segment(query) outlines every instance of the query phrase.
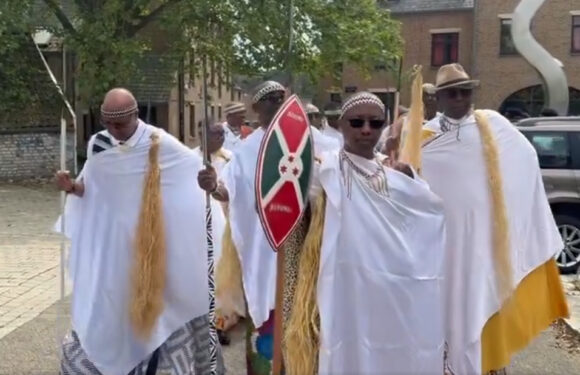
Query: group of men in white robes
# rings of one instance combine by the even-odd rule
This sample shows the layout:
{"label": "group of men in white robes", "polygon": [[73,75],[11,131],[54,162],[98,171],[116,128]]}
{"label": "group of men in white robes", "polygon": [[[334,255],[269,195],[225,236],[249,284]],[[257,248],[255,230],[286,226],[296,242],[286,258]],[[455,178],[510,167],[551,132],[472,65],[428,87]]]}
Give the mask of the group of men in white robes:
{"label": "group of men in white robes", "polygon": [[[494,111],[472,111],[472,91],[478,86],[457,63],[441,67],[434,90],[441,112],[423,126],[430,135],[423,144],[421,166],[410,166],[375,150],[386,124],[386,108],[379,98],[368,92],[355,93],[341,105],[325,107],[324,119],[318,108],[307,104],[316,159],[309,195],[310,207],[294,246],[296,283],[289,291],[290,308],[275,312],[276,257],[264,235],[256,209],[255,177],[259,148],[266,129],[285,99],[286,87],[270,80],[257,87],[251,100],[261,125],[245,138],[240,131],[245,107],[235,102],[227,112],[228,122],[208,127],[208,149],[212,166],[202,166],[202,149],[190,150],[164,131],[137,120],[137,103],[129,91],[116,88],[106,95],[100,114],[107,129],[94,135],[89,142],[88,161],[75,181],[64,170],[57,173],[57,186],[68,193],[65,234],[72,239],[69,271],[74,285],[72,308],[73,330],[63,345],[62,374],[147,374],[157,371],[177,375],[209,372],[208,284],[204,200],[206,191],[211,194],[217,267],[235,270],[218,295],[218,317],[234,322],[248,312],[247,365],[250,375],[265,375],[271,373],[274,314],[284,314],[284,366],[287,374],[485,374],[505,371],[511,357],[554,320],[568,314],[553,256],[563,245],[547,202],[534,148],[511,124]],[[225,372],[220,351],[218,373]]]}

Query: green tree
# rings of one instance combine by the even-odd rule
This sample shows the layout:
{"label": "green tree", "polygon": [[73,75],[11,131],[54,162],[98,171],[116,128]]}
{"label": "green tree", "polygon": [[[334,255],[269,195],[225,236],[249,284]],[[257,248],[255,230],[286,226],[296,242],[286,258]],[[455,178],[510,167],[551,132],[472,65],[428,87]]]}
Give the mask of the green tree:
{"label": "green tree", "polygon": [[[389,61],[400,54],[402,45],[397,22],[391,19],[389,12],[378,6],[376,0],[114,0],[1,0],[11,5],[11,18],[28,19],[28,24],[18,21],[17,29],[30,30],[33,23],[30,10],[34,8],[44,16],[44,27],[63,37],[68,50],[74,53],[77,63],[77,80],[85,100],[93,105],[99,102],[104,92],[111,87],[135,78],[136,63],[143,53],[153,48],[155,30],[162,31],[168,40],[165,53],[168,62],[176,65],[186,55],[194,56],[197,66],[202,56],[218,62],[228,74],[240,73],[253,75],[282,70],[307,75],[314,81],[319,77],[335,70],[339,63],[351,63],[364,72],[369,72],[377,61]],[[6,21],[10,14],[1,14],[0,31]],[[293,18],[292,34],[290,34],[290,15],[292,11]],[[39,1],[45,8],[32,7]],[[52,15],[52,21],[47,21],[47,14]],[[290,35],[294,41],[290,47]]]}

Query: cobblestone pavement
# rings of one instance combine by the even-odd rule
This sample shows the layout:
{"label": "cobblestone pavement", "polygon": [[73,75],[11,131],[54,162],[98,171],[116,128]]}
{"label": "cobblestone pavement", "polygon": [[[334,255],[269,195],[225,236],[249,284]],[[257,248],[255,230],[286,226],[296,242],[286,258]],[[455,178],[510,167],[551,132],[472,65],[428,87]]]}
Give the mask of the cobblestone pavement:
{"label": "cobblestone pavement", "polygon": [[[57,318],[60,304],[55,304],[59,297],[59,261],[60,237],[50,232],[59,211],[59,195],[52,187],[44,185],[0,185],[0,375],[41,375],[58,373],[59,341],[57,331]],[[558,326],[543,333],[529,348],[518,355],[510,368],[510,374],[532,375],[579,373],[580,355],[578,336]],[[229,374],[245,375],[244,344],[242,326],[232,334],[232,345],[223,349]],[[62,326],[69,326],[68,298],[62,314]]]}
{"label": "cobblestone pavement", "polygon": [[60,237],[50,231],[59,211],[59,195],[55,190],[45,185],[36,185],[25,186],[9,185],[0,185],[0,338],[37,316],[56,301],[59,297]]}

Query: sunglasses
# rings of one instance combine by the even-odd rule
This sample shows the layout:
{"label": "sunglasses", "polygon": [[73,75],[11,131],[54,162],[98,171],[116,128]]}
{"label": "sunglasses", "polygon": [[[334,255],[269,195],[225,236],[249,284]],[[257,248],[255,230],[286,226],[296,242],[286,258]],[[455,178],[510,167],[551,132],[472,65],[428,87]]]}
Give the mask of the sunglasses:
{"label": "sunglasses", "polygon": [[284,95],[280,93],[273,93],[266,95],[266,96],[259,100],[259,102],[268,102],[272,104],[278,104],[282,103],[284,99]]}
{"label": "sunglasses", "polygon": [[453,99],[460,97],[465,98],[470,98],[472,94],[472,90],[470,89],[465,89],[455,88],[453,89],[449,89],[445,90],[446,94],[448,98]]}
{"label": "sunglasses", "polygon": [[384,124],[384,120],[379,120],[375,119],[371,120],[359,119],[349,119],[350,126],[353,128],[362,128],[367,121],[368,121],[369,125],[372,129],[380,129],[382,128]]}

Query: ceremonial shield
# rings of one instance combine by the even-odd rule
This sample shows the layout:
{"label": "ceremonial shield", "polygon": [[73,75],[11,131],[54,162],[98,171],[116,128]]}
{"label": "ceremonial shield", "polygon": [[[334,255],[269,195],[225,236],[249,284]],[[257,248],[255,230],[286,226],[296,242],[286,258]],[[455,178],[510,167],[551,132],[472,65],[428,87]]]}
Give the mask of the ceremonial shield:
{"label": "ceremonial shield", "polygon": [[297,96],[293,95],[284,103],[270,124],[262,141],[260,148],[255,182],[258,213],[267,238],[273,249],[277,251],[298,223],[304,213],[306,206],[313,162],[313,145],[308,118]]}

